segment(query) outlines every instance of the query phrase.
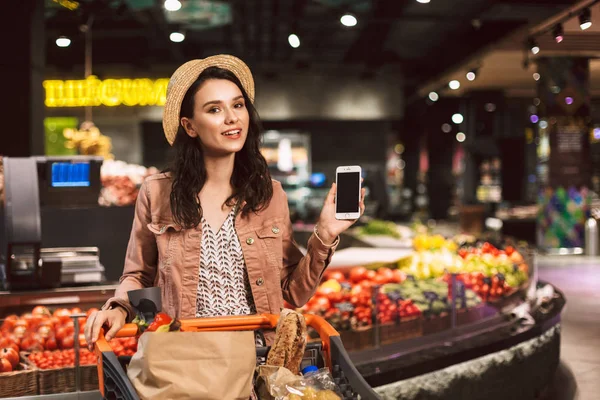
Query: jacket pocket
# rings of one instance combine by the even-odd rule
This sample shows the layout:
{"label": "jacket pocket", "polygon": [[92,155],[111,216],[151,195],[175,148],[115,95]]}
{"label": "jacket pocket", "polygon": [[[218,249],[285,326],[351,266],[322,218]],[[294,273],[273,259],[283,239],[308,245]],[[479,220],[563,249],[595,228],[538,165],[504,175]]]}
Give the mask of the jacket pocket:
{"label": "jacket pocket", "polygon": [[262,250],[266,256],[271,266],[276,267],[278,273],[282,263],[282,230],[280,222],[274,222],[272,223],[263,225],[263,226],[255,231]]}
{"label": "jacket pocket", "polygon": [[150,231],[154,233],[157,245],[159,256],[159,268],[165,268],[170,266],[173,256],[175,246],[180,234],[181,230],[180,226],[171,222],[172,223],[149,223],[147,226]]}

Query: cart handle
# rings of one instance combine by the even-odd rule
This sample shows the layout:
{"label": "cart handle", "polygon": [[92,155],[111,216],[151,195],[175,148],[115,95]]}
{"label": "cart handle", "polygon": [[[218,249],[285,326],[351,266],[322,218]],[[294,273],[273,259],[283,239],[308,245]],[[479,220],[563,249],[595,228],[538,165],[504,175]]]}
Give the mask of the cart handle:
{"label": "cart handle", "polygon": [[[269,314],[258,314],[260,315],[219,317],[181,320],[181,330],[189,332],[216,331],[243,331],[263,329],[275,329],[279,320],[279,315]],[[308,314],[303,316],[305,317],[306,324],[316,330],[320,337],[322,342],[323,357],[327,367],[331,368],[331,350],[330,337],[339,336],[339,334],[325,319],[316,315]],[[102,329],[96,342],[94,351],[97,357],[97,362],[100,391],[104,397],[104,390],[102,356],[103,353],[113,353],[112,349],[105,338],[103,329]],[[139,335],[139,330],[136,324],[128,323],[114,336],[117,337],[133,337]]]}

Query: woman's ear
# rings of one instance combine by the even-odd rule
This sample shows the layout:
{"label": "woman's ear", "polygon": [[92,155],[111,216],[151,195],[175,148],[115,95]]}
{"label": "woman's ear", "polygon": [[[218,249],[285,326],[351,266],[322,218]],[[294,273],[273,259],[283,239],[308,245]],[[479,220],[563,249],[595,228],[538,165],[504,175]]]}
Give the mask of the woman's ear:
{"label": "woman's ear", "polygon": [[194,138],[198,137],[198,135],[190,119],[186,117],[182,117],[180,121],[181,126],[183,127],[186,132],[190,137]]}

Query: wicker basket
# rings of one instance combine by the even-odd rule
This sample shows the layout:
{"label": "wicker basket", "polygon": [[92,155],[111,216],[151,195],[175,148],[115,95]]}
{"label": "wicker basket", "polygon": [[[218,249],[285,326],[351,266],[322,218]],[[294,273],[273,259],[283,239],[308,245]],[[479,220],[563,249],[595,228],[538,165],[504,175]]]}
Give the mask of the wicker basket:
{"label": "wicker basket", "polygon": [[379,327],[380,331],[380,344],[389,344],[416,337],[423,336],[423,316],[418,317],[412,317],[409,319],[404,319],[398,323],[384,324]]}
{"label": "wicker basket", "polygon": [[[75,383],[75,367],[55,368],[57,369],[38,370],[39,395],[76,392]],[[98,389],[98,378],[96,365],[80,366],[81,376],[81,391],[89,391]]]}
{"label": "wicker basket", "polygon": [[26,363],[21,362],[15,371],[0,374],[0,398],[12,397],[31,396],[37,395],[38,393],[37,369]]}

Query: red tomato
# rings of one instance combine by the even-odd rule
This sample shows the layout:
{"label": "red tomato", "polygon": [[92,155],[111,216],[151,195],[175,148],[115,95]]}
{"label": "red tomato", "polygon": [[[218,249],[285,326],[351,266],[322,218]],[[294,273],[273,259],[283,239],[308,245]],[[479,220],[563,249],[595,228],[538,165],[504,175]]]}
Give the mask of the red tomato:
{"label": "red tomato", "polygon": [[43,350],[44,346],[44,344],[43,339],[39,337],[40,336],[34,334],[30,334],[21,341],[20,346],[21,350],[28,351],[39,351]]}
{"label": "red tomato", "polygon": [[367,272],[367,269],[363,267],[355,267],[350,270],[350,276],[349,274],[350,281],[355,282],[353,283],[358,283],[365,279],[365,276]]}
{"label": "red tomato", "polygon": [[325,310],[329,309],[331,305],[329,299],[326,297],[318,297],[317,301],[316,302],[317,307],[321,310]]}
{"label": "red tomato", "polygon": [[0,352],[0,358],[3,358],[8,360],[11,364],[13,369],[16,368],[19,362],[19,356],[18,352],[13,349],[15,348],[3,348]]}
{"label": "red tomato", "polygon": [[373,279],[373,283],[377,285],[382,285],[386,284],[390,282],[384,275],[378,275]]}
{"label": "red tomato", "polygon": [[515,251],[514,247],[510,246],[507,246],[505,249],[506,254],[509,256],[511,256],[514,252]]}
{"label": "red tomato", "polygon": [[14,349],[17,353],[20,351],[19,346],[11,339],[7,337],[3,338],[0,338],[0,348],[10,348]]}
{"label": "red tomato", "polygon": [[365,279],[368,280],[373,281],[377,274],[376,272],[372,270],[368,270],[365,275]]}
{"label": "red tomato", "polygon": [[396,269],[397,270],[393,270],[393,281],[397,283],[403,283],[406,279],[407,278],[406,273],[400,270]]}
{"label": "red tomato", "polygon": [[9,360],[4,358],[0,358],[0,373],[9,372],[13,371],[13,368]]}
{"label": "red tomato", "polygon": [[343,301],[344,301],[344,297],[343,293],[339,292],[332,292],[327,296],[331,303],[339,303]]}
{"label": "red tomato", "polygon": [[70,310],[71,314],[82,314],[82,311],[79,307],[75,307]]}
{"label": "red tomato", "polygon": [[64,308],[60,308],[62,309],[57,309],[53,314],[53,316],[59,318],[60,321],[62,322],[66,322],[72,319],[70,317],[71,313],[68,309]]}
{"label": "red tomato", "polygon": [[19,318],[15,315],[8,315],[4,320],[0,329],[3,331],[11,331],[14,329],[16,322]]}
{"label": "red tomato", "polygon": [[73,336],[70,335],[65,337],[60,341],[61,345],[61,348],[66,349],[72,349],[74,345],[74,340]]}
{"label": "red tomato", "polygon": [[35,306],[32,312],[33,315],[46,316],[51,316],[51,314],[47,307],[43,306]]}
{"label": "red tomato", "polygon": [[[15,321],[14,329],[21,326],[27,328],[29,327],[29,320],[28,320],[24,318],[21,318]],[[30,317],[29,319],[31,319]]]}
{"label": "red tomato", "polygon": [[326,280],[333,279],[339,282],[344,282],[346,279],[343,273],[339,271],[330,271],[332,272],[328,272],[324,275],[326,276]]}
{"label": "red tomato", "polygon": [[46,340],[45,345],[45,349],[48,350],[56,350],[58,347],[57,342],[55,337],[50,337]]}
{"label": "red tomato", "polygon": [[68,334],[67,328],[65,327],[61,327],[57,329],[55,335],[56,339],[60,341],[65,338]]}
{"label": "red tomato", "polygon": [[326,296],[330,294],[335,292],[333,288],[327,287],[323,287],[321,286],[317,288],[316,295],[321,296]]}

